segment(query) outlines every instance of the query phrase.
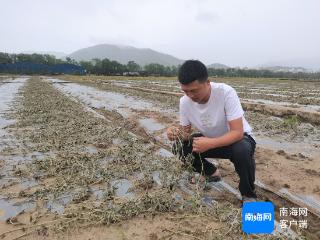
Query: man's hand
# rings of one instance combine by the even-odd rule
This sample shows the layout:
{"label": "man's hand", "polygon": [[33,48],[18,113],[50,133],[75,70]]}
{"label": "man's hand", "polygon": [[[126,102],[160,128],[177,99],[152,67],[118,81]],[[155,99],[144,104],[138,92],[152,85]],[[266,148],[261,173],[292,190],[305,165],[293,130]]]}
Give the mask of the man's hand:
{"label": "man's hand", "polygon": [[180,127],[172,126],[168,128],[167,131],[167,136],[170,141],[173,141],[178,139],[179,137],[180,135],[181,137],[181,132],[179,128]]}
{"label": "man's hand", "polygon": [[186,125],[188,126],[172,126],[167,129],[167,136],[170,141],[174,141],[180,138],[180,139],[185,140],[189,139],[191,130],[191,125]]}
{"label": "man's hand", "polygon": [[212,138],[204,137],[196,137],[194,138],[193,139],[193,151],[195,152],[202,153],[212,148],[214,148],[213,144],[213,140]]}

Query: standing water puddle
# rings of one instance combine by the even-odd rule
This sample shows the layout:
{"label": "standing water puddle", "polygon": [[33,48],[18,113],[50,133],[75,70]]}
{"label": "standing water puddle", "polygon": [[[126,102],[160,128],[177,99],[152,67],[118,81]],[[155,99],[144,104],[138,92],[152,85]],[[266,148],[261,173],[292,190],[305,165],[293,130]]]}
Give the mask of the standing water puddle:
{"label": "standing water puddle", "polygon": [[19,90],[24,84],[26,80],[26,78],[21,78],[16,80],[11,83],[5,83],[1,85],[0,86],[0,140],[0,151],[12,143],[12,140],[6,135],[8,134],[6,130],[7,127],[12,124],[16,122],[15,121],[11,119],[7,119],[4,115],[10,111],[11,107],[11,105]]}
{"label": "standing water puddle", "polygon": [[72,201],[73,197],[72,194],[63,194],[61,196],[51,200],[47,200],[49,201],[45,202],[44,207],[51,211],[51,212],[60,214],[64,213],[65,209],[65,206]]}
{"label": "standing water puddle", "polygon": [[16,216],[21,213],[25,211],[30,210],[35,207],[35,203],[31,201],[15,202],[9,200],[4,198],[0,197],[0,221],[4,221],[8,219]]}
{"label": "standing water puddle", "polygon": [[155,153],[163,157],[168,157],[169,158],[174,156],[173,153],[163,148],[160,149]]}
{"label": "standing water puddle", "polygon": [[156,131],[158,131],[165,128],[165,126],[157,122],[152,118],[143,118],[145,119],[140,119],[139,122],[142,127],[146,129],[147,129],[147,131],[152,133]]}
{"label": "standing water puddle", "polygon": [[312,143],[304,142],[296,142],[298,143],[291,142],[287,142],[279,139],[279,140],[266,137],[262,137],[259,136],[255,137],[255,138],[258,145],[261,146],[268,148],[268,149],[272,149],[276,151],[280,150],[284,150],[286,152],[292,154],[303,154],[304,156],[318,158],[319,156],[319,150],[315,148],[314,147]]}
{"label": "standing water puddle", "polygon": [[112,182],[111,183],[111,187],[115,189],[115,192],[116,196],[129,199],[133,199],[135,196],[133,192],[131,192],[131,189],[133,186],[132,182],[126,179],[119,179],[121,180],[116,180]]}
{"label": "standing water puddle", "polygon": [[289,191],[287,188],[283,188],[279,190],[279,192],[286,195],[292,199],[298,202],[300,202],[312,208],[317,211],[318,214],[320,214],[320,201],[316,200],[313,196],[297,194],[294,194],[290,192]]}
{"label": "standing water puddle", "polygon": [[[53,85],[59,90],[78,99],[82,102],[88,105],[92,108],[99,109],[106,109],[110,111],[116,111],[126,118],[132,113],[132,110],[136,110],[155,109],[152,103],[144,101],[117,93],[99,90],[95,88],[74,83],[66,84],[62,83]],[[48,79],[48,81],[56,81],[58,80]]]}
{"label": "standing water puddle", "polygon": [[295,103],[274,101],[270,100],[262,99],[241,99],[247,101],[247,102],[260,103],[268,105],[272,105],[279,106],[288,107],[297,108],[303,110],[314,111],[318,111],[320,110],[320,106],[316,105],[304,105]]}

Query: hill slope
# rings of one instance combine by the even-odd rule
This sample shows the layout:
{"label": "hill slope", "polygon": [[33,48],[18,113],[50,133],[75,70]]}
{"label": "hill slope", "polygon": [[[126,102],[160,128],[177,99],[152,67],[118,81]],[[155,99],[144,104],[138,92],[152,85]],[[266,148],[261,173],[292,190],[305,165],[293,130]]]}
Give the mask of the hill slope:
{"label": "hill slope", "polygon": [[68,56],[78,61],[84,60],[88,61],[95,58],[102,59],[106,58],[117,61],[125,65],[128,61],[134,61],[140,65],[143,66],[150,63],[157,63],[168,66],[181,64],[184,61],[170,55],[161,53],[150,49],[142,49],[129,46],[122,46],[106,44],[100,44],[102,45],[97,45],[90,47],[81,49],[74,52]]}

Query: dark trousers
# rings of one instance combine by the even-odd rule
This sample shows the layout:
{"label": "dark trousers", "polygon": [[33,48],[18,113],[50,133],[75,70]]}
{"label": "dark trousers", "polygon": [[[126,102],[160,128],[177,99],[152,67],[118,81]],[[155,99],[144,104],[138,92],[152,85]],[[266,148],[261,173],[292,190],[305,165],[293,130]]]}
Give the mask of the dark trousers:
{"label": "dark trousers", "polygon": [[217,168],[211,163],[203,158],[215,158],[230,159],[234,166],[236,171],[240,178],[239,187],[240,193],[245,196],[250,197],[256,198],[254,183],[255,179],[255,164],[254,155],[256,144],[255,140],[249,135],[245,133],[243,139],[228,146],[211,149],[205,152],[201,153],[197,153],[192,151],[193,138],[203,136],[199,133],[197,133],[192,135],[191,139],[182,143],[182,146],[177,142],[174,143],[173,148],[173,153],[178,154],[181,160],[184,161],[191,155],[193,156],[191,163],[195,171],[204,175],[210,176],[215,172]]}

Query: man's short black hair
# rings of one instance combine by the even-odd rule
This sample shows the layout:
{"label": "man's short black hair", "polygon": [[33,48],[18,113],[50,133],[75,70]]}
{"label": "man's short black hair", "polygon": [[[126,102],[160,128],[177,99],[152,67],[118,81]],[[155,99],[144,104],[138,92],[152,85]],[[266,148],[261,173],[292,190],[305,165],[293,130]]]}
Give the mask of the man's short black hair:
{"label": "man's short black hair", "polygon": [[198,60],[186,60],[181,66],[178,73],[178,79],[181,84],[188,84],[196,80],[198,80],[200,82],[205,82],[208,78],[208,74],[206,66],[203,63]]}

